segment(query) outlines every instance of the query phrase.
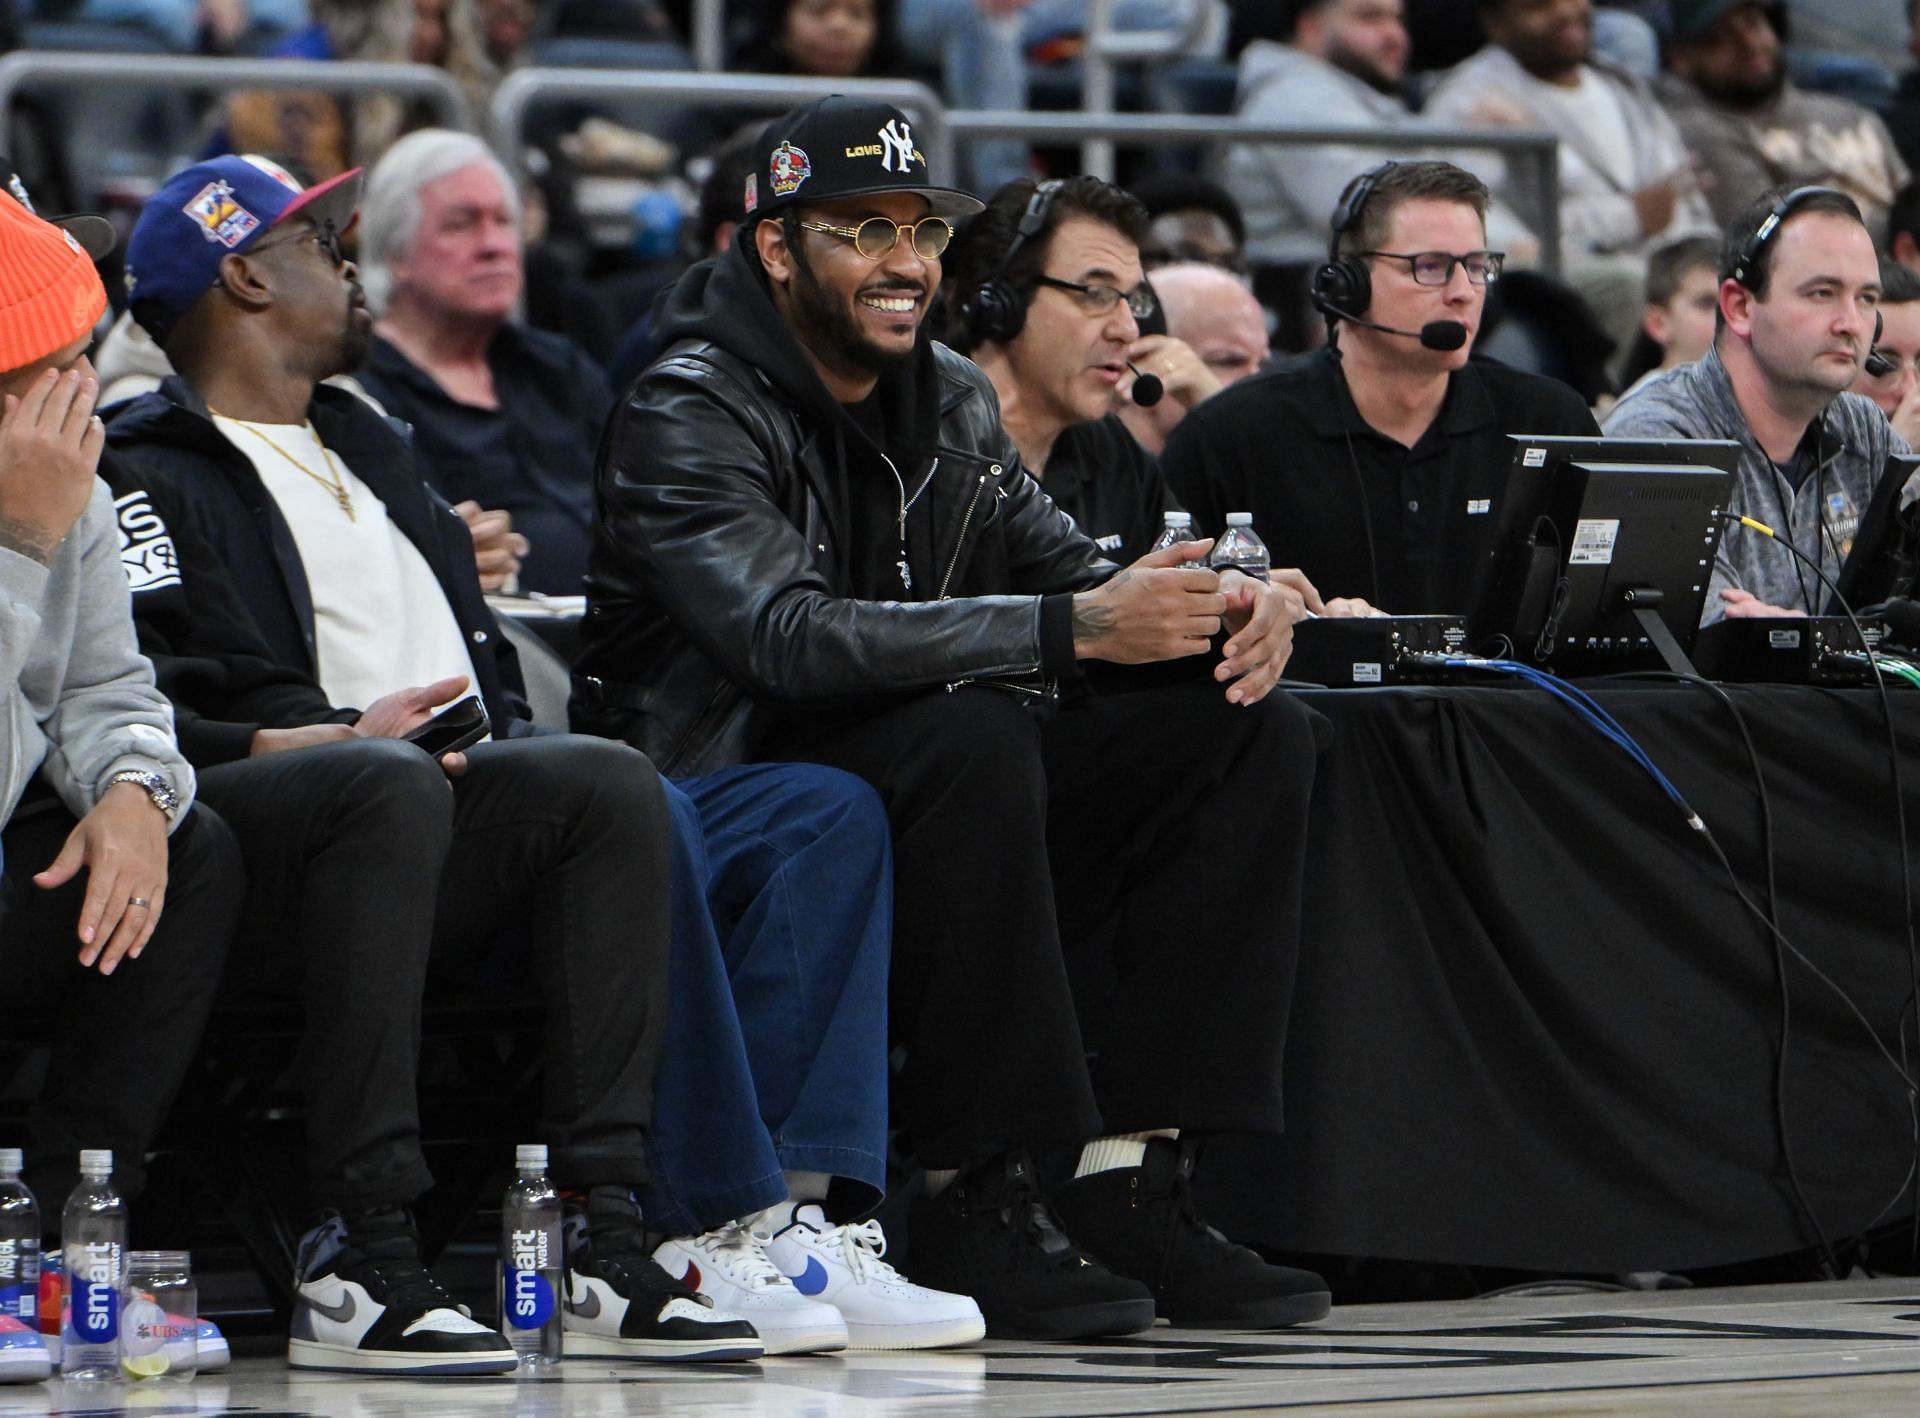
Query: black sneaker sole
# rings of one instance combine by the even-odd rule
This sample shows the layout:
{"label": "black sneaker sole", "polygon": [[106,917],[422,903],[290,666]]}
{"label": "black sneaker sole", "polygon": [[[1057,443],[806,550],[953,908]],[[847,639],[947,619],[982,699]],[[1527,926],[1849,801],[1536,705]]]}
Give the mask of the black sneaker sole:
{"label": "black sneaker sole", "polygon": [[994,1338],[1047,1340],[1066,1340],[1136,1333],[1151,1329],[1155,1321],[1155,1310],[1151,1298],[1107,1301],[1033,1312],[985,1311],[987,1337]]}
{"label": "black sneaker sole", "polygon": [[1316,1322],[1327,1317],[1331,1308],[1330,1291],[1317,1291],[1244,1302],[1203,1314],[1168,1314],[1169,1324],[1176,1328],[1256,1330],[1277,1329]]}

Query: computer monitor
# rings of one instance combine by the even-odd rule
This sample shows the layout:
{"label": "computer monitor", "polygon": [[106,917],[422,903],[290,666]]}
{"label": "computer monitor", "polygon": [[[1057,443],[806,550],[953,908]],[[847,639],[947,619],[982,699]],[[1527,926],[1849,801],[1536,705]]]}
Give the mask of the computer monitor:
{"label": "computer monitor", "polygon": [[1659,667],[1687,669],[1686,653],[1696,634],[1734,480],[1739,448],[1732,442],[1581,439],[1519,439],[1503,507],[1502,538],[1488,582],[1492,589],[1472,633],[1478,643],[1504,641],[1504,654],[1572,676]]}
{"label": "computer monitor", "polygon": [[1890,457],[1870,499],[1836,582],[1838,594],[1827,597],[1827,615],[1843,614],[1842,604],[1858,613],[1865,606],[1877,605],[1895,597],[1908,597],[1920,572],[1920,504],[1903,510],[1900,499],[1907,484],[1920,470],[1920,456],[1908,454]]}

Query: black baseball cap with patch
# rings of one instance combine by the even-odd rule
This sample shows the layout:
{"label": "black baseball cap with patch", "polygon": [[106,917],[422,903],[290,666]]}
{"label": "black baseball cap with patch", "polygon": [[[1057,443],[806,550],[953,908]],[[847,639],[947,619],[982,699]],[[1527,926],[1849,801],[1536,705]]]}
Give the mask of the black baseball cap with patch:
{"label": "black baseball cap with patch", "polygon": [[747,176],[744,197],[745,221],[750,223],[794,205],[872,194],[904,192],[925,196],[933,214],[951,220],[980,212],[985,203],[967,192],[931,184],[927,164],[906,116],[894,106],[877,100],[833,95],[797,107],[768,124],[758,137],[755,164]]}

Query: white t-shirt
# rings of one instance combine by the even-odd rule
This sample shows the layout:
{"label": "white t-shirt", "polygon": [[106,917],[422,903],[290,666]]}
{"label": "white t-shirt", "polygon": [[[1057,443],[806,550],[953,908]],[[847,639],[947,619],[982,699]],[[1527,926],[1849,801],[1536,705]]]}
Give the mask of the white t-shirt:
{"label": "white t-shirt", "polygon": [[1562,132],[1583,134],[1580,155],[1591,165],[1598,166],[1618,189],[1629,194],[1657,177],[1653,175],[1643,177],[1635,173],[1632,136],[1616,88],[1585,65],[1579,67],[1579,84],[1569,87],[1528,79],[1539,110],[1556,112],[1562,120],[1554,125]]}
{"label": "white t-shirt", "polygon": [[[256,424],[215,415],[215,423],[232,444],[249,457],[290,528],[304,568],[313,605],[318,679],[333,704],[360,709],[389,693],[455,675],[468,676],[470,693],[479,683],[457,619],[424,556],[387,515],[384,504],[338,456],[325,449],[311,424]],[[325,481],[337,476],[352,506],[351,519]]]}

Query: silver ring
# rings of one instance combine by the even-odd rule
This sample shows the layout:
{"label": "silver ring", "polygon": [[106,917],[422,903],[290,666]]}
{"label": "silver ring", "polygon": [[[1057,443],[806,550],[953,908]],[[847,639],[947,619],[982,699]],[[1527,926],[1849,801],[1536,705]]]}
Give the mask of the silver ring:
{"label": "silver ring", "polygon": [[148,899],[135,896],[128,898],[128,905],[143,908],[150,908],[152,902]]}

